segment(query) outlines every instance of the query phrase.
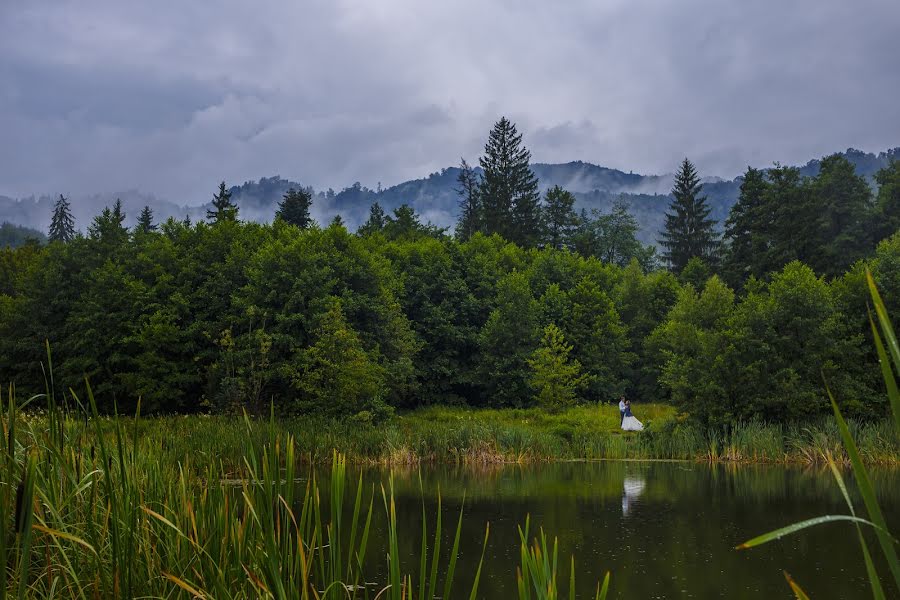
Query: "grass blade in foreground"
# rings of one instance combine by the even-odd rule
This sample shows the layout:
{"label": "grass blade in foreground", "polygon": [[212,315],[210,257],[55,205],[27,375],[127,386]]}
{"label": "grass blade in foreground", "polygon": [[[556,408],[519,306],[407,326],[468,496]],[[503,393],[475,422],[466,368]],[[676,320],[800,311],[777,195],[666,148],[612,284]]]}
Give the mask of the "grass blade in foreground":
{"label": "grass blade in foreground", "polygon": [[810,600],[809,597],[791,577],[785,570],[783,573],[797,600]]}

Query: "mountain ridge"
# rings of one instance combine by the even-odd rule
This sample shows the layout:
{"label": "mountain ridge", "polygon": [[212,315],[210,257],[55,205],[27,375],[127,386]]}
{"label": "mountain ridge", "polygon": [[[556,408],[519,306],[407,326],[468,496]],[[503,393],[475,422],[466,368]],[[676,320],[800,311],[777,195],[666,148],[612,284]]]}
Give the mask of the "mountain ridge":
{"label": "mountain ridge", "polygon": [[[576,208],[609,210],[617,200],[625,201],[641,226],[639,237],[646,243],[653,243],[663,222],[673,178],[672,174],[645,175],[577,160],[564,163],[535,163],[531,165],[542,191],[558,184],[576,195]],[[355,228],[366,219],[370,205],[377,201],[388,213],[401,204],[410,204],[426,220],[438,226],[452,228],[457,214],[458,195],[456,191],[459,167],[447,167],[422,178],[410,180],[382,189],[370,189],[357,182],[339,191],[314,191],[313,218],[324,224],[339,213],[350,228]],[[130,224],[134,222],[142,207],[149,204],[159,222],[169,217],[203,219],[209,204],[181,205],[133,189],[117,194],[95,194],[71,199],[77,227],[84,231],[92,218],[117,198],[121,198]],[[276,175],[230,187],[243,219],[258,221],[271,220],[284,193],[290,188],[310,187]],[[0,221],[46,230],[55,198],[48,196],[15,199],[0,195]],[[712,218],[723,222],[737,198],[742,176],[730,180],[708,175],[704,180],[703,190],[709,200]],[[900,147],[874,154],[850,148],[840,153],[853,163],[858,173],[871,182],[875,172],[893,160],[900,160]],[[818,174],[820,159],[813,159],[798,167],[803,177]]]}

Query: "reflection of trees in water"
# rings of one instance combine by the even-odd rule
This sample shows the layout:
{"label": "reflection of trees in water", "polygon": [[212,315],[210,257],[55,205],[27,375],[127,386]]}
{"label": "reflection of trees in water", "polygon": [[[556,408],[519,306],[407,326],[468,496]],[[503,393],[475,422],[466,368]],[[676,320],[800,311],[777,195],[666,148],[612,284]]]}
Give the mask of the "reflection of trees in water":
{"label": "reflection of trees in water", "polygon": [[646,483],[643,478],[632,475],[626,475],[623,482],[622,507],[623,516],[627,516],[632,506],[638,499],[644,490]]}

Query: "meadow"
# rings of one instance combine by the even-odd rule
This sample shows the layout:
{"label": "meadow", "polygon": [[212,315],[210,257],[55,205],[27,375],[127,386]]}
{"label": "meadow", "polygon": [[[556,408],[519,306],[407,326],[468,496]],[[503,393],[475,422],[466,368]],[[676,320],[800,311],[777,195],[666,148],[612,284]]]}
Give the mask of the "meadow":
{"label": "meadow", "polygon": [[[293,437],[299,462],[310,464],[328,463],[337,449],[350,463],[396,465],[430,462],[464,464],[569,460],[636,459],[694,460],[719,462],[822,463],[828,451],[844,463],[840,434],[834,421],[826,419],[801,425],[750,423],[735,425],[727,432],[707,430],[679,416],[671,405],[647,403],[634,405],[635,414],[644,422],[645,430],[639,433],[620,431],[616,405],[580,406],[553,412],[538,408],[476,410],[460,407],[427,407],[403,413],[381,423],[311,418],[279,418],[271,425],[281,435]],[[242,417],[219,415],[148,417],[133,422],[130,418],[123,419],[126,428],[136,427],[140,444],[164,461],[182,461],[184,456],[203,464],[220,461],[229,468],[240,469],[249,445],[259,448],[268,437],[269,419],[251,419],[248,425]],[[877,422],[849,422],[865,463],[896,466],[900,451],[889,421]]]}

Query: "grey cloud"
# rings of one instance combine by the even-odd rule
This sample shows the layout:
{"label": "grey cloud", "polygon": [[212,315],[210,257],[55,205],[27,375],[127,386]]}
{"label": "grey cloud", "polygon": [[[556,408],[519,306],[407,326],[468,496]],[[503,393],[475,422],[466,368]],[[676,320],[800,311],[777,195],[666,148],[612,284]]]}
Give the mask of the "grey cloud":
{"label": "grey cloud", "polygon": [[581,160],[643,173],[669,173],[685,155],[694,158],[704,174],[732,177],[749,165],[799,162],[850,146],[875,151],[900,144],[900,82],[893,62],[900,51],[900,4],[886,0],[828,1],[654,0],[550,3],[536,0],[426,3],[415,0],[335,0],[195,3],[172,0],[143,3],[100,1],[29,3],[13,0],[0,4],[0,195],[107,192],[135,188],[181,203],[205,202],[216,181],[238,182],[276,173],[318,188],[398,183],[457,163],[461,155],[475,162],[491,123],[502,113],[516,120],[537,162]]}

